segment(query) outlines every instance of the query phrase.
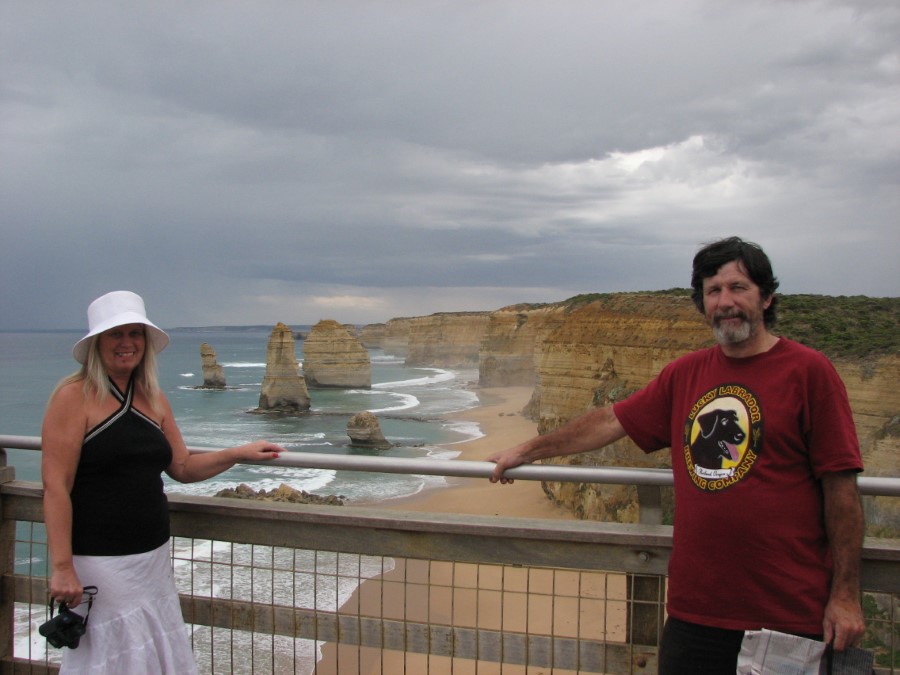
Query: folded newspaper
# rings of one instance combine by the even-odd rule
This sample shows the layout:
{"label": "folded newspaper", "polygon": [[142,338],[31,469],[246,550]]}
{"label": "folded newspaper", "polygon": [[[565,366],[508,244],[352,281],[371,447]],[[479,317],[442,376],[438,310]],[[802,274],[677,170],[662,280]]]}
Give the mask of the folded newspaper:
{"label": "folded newspaper", "polygon": [[869,675],[872,671],[874,656],[871,651],[855,648],[850,648],[840,652],[827,649],[825,643],[780,632],[765,629],[758,631],[746,631],[738,659],[737,675]]}

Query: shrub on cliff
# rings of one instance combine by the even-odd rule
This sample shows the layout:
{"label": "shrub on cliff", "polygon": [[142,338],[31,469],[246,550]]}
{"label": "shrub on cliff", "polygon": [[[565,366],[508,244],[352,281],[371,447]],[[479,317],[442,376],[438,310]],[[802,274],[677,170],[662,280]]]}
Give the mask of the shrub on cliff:
{"label": "shrub on cliff", "polygon": [[823,352],[831,358],[860,358],[870,356],[897,354],[900,347],[900,298],[872,298],[864,296],[839,296],[799,295],[781,295],[775,332]]}
{"label": "shrub on cliff", "polygon": [[[859,358],[895,354],[900,350],[900,298],[876,298],[864,296],[834,296],[803,294],[779,294],[778,318],[773,332],[823,352],[830,358]],[[628,296],[646,295],[680,297],[690,295],[690,289],[674,289],[635,293],[596,293],[574,296],[560,303],[568,309],[574,309],[594,301],[616,302],[620,307]]]}

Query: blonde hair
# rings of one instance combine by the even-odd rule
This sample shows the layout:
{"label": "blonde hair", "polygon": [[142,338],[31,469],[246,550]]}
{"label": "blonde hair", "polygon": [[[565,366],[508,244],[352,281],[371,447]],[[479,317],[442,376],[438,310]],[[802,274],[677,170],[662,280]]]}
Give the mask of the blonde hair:
{"label": "blonde hair", "polygon": [[[55,387],[50,398],[61,388],[71,383],[82,382],[82,389],[86,397],[94,396],[99,403],[112,393],[112,385],[99,353],[98,346],[100,335],[91,336],[88,347],[87,357],[80,369],[62,379]],[[159,384],[156,354],[151,345],[147,342],[142,360],[135,369],[134,376],[136,383],[145,394],[153,411],[157,413],[161,413],[161,390]]]}

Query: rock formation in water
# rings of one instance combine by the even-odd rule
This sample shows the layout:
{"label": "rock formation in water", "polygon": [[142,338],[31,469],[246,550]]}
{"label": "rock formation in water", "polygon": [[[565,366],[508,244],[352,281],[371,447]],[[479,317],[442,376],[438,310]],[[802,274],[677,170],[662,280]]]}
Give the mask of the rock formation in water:
{"label": "rock formation in water", "polygon": [[368,352],[347,327],[333,320],[322,320],[313,326],[303,344],[303,372],[308,387],[357,388],[371,388],[371,364]]}
{"label": "rock formation in water", "polygon": [[265,375],[262,383],[258,411],[295,412],[307,411],[310,407],[310,397],[296,357],[294,337],[290,328],[284,324],[279,322],[273,329],[268,342]]}
{"label": "rock formation in water", "polygon": [[226,385],[226,381],[223,369],[221,365],[217,363],[216,353],[212,346],[205,342],[200,345],[200,350],[203,378],[203,388],[220,389],[224,389]]}
{"label": "rock formation in water", "polygon": [[351,446],[368,447],[383,449],[389,448],[393,446],[384,436],[380,427],[379,421],[373,413],[366,411],[353,415],[348,422],[347,429],[347,433],[351,441]]}

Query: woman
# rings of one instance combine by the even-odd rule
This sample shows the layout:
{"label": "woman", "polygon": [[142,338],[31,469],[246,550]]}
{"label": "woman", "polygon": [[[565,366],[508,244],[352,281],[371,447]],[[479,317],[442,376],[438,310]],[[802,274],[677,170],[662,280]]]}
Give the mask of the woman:
{"label": "woman", "polygon": [[76,650],[64,649],[62,672],[121,673],[188,673],[197,672],[174,583],[169,552],[169,518],[161,471],[181,482],[195,482],[217,475],[240,461],[275,459],[283,449],[264,440],[212,453],[189,454],[166,397],[159,389],[155,355],[168,344],[168,335],[147,319],[142,297],[127,291],[116,291],[98,298],[88,307],[89,333],[73,347],[73,356],[83,367],[59,383],[50,398],[42,427],[42,474],[45,518],[51,563],[50,597],[71,607],[80,604],[85,584],[100,587],[91,607],[89,628]]}

